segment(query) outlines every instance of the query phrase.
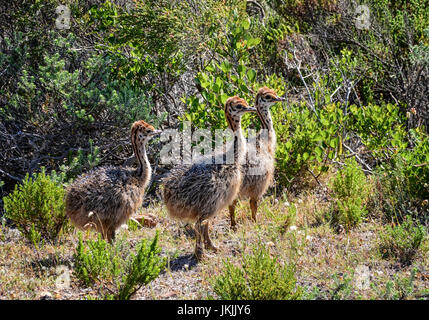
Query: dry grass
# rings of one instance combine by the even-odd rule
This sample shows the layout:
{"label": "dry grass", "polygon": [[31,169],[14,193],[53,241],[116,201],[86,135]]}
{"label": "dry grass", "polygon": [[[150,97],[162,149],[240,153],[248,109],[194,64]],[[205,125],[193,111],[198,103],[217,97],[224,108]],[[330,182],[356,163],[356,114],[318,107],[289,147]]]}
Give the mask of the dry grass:
{"label": "dry grass", "polygon": [[[250,252],[258,242],[265,244],[280,261],[296,263],[298,284],[305,287],[306,292],[314,292],[304,297],[327,299],[383,299],[389,280],[394,284],[400,279],[409,278],[413,268],[417,268],[417,274],[408,298],[414,298],[429,293],[429,262],[423,249],[410,266],[403,267],[394,261],[383,260],[377,249],[377,234],[384,227],[380,222],[368,220],[348,233],[335,233],[324,216],[329,208],[329,202],[318,193],[302,193],[296,197],[283,195],[282,200],[269,196],[264,199],[258,212],[257,223],[251,222],[248,202],[242,202],[236,207],[238,228],[234,233],[229,226],[229,218],[226,211],[214,218],[210,232],[214,243],[219,249],[218,253],[207,252],[207,258],[198,264],[192,255],[195,244],[192,229],[182,223],[169,218],[164,207],[160,203],[142,211],[159,217],[159,224],[154,228],[122,229],[118,231],[133,245],[143,238],[152,238],[158,230],[162,254],[168,257],[168,267],[159,277],[147,286],[138,291],[133,299],[203,299],[214,295],[211,286],[211,279],[222,272],[223,261],[227,259],[234,263],[240,263],[242,255]],[[76,230],[62,237],[57,245],[46,245],[38,251],[13,229],[4,226],[0,231],[0,299],[38,299],[49,293],[55,299],[74,299],[101,298],[96,289],[86,288],[72,275],[74,249],[77,243]],[[64,265],[70,272],[70,285],[57,285]],[[359,270],[364,270],[364,286],[360,285]],[[83,238],[95,238],[95,233],[87,232]]]}

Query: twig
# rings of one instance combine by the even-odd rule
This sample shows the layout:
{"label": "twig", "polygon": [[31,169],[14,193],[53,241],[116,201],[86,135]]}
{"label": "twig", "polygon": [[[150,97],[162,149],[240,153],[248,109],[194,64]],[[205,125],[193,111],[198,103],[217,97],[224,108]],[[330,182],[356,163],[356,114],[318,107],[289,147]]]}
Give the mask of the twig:
{"label": "twig", "polygon": [[[332,163],[339,164],[337,165],[345,166],[345,163],[339,161],[333,160],[332,159]],[[363,171],[368,173],[370,174],[374,173],[370,170],[369,170],[362,168]]]}
{"label": "twig", "polygon": [[23,179],[14,176],[6,172],[1,169],[0,168],[0,172],[7,176],[8,177],[16,181],[21,182],[22,180]]}
{"label": "twig", "polygon": [[319,180],[318,181],[318,176],[314,176],[316,175],[307,167],[306,169],[313,177],[320,186],[323,187],[323,186]]}
{"label": "twig", "polygon": [[296,57],[296,53],[294,48],[293,52],[294,60],[296,61],[295,63],[295,67],[307,91],[310,102],[310,106],[312,110],[316,115],[316,116],[320,122],[320,120],[319,116],[317,113],[315,108],[315,104],[312,96],[304,77],[303,76],[300,69],[301,69],[301,61]]}
{"label": "twig", "polygon": [[360,163],[366,167],[368,172],[372,173],[372,168],[368,165],[358,156],[356,152],[349,147],[344,143],[343,142],[343,146],[348,150],[353,153],[355,157]]}

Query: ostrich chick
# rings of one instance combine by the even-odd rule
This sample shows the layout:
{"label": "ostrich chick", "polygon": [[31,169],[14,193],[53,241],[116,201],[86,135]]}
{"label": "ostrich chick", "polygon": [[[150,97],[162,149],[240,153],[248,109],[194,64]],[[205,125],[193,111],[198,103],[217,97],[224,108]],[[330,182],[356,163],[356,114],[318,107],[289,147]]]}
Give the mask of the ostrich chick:
{"label": "ostrich chick", "polygon": [[[243,173],[243,181],[238,196],[239,199],[250,199],[250,205],[252,213],[252,218],[255,222],[258,207],[258,203],[272,182],[274,173],[276,142],[276,136],[270,111],[270,107],[277,103],[285,100],[284,98],[278,97],[274,90],[264,87],[258,90],[255,101],[255,105],[261,124],[261,131],[253,142],[247,145],[248,161],[244,163],[242,167]],[[236,199],[229,207],[230,216],[232,229],[236,230],[235,211],[235,207],[238,200]],[[258,148],[255,141],[259,141]]]}
{"label": "ostrich chick", "polygon": [[67,188],[66,199],[66,214],[74,225],[82,230],[91,227],[101,233],[104,239],[112,242],[115,236],[115,230],[125,223],[130,217],[142,204],[144,191],[150,180],[152,171],[147,157],[145,144],[154,136],[161,132],[142,120],[136,122],[132,125],[131,132],[131,142],[138,164],[137,169],[130,167],[119,167],[109,166],[97,168],[79,177]]}
{"label": "ostrich chick", "polygon": [[[195,253],[197,260],[201,260],[203,253],[201,239],[204,238],[204,246],[216,252],[217,248],[213,246],[208,233],[208,220],[232,203],[236,197],[242,181],[241,164],[246,153],[246,145],[241,128],[241,116],[247,112],[256,112],[255,108],[249,107],[246,101],[234,95],[228,99],[225,106],[225,114],[229,127],[233,133],[233,142],[230,146],[234,149],[226,152],[234,156],[232,163],[208,163],[202,160],[197,160],[193,165],[183,165],[173,168],[164,180],[164,201],[171,217],[181,220],[195,221],[196,242]],[[219,154],[216,158],[223,159],[226,154]]]}

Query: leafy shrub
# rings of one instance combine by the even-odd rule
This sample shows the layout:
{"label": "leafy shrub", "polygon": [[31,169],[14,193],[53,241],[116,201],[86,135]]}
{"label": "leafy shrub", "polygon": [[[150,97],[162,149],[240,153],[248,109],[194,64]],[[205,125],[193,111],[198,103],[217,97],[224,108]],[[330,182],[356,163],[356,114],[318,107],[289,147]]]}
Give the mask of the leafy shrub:
{"label": "leafy shrub", "polygon": [[352,283],[353,278],[348,274],[343,275],[345,276],[340,276],[336,273],[332,276],[334,281],[334,286],[329,292],[329,299],[334,300],[350,300],[353,295],[353,281]]}
{"label": "leafy shrub", "polygon": [[417,268],[413,268],[410,273],[410,276],[400,277],[397,275],[394,276],[394,281],[389,280],[386,284],[385,290],[379,294],[383,300],[402,300],[411,298],[416,295],[415,284]]}
{"label": "leafy shrub", "polygon": [[275,258],[271,258],[268,250],[263,245],[259,248],[254,248],[253,254],[244,256],[241,266],[236,266],[228,261],[224,262],[224,266],[223,273],[215,278],[213,282],[213,289],[220,299],[231,300],[292,300],[299,299],[302,294],[301,288],[296,286],[295,269],[293,265],[281,265]]}
{"label": "leafy shrub", "polygon": [[277,165],[280,183],[286,186],[290,184],[302,170],[309,169],[317,174],[327,171],[327,167],[328,161],[333,160],[342,153],[342,143],[340,131],[340,127],[343,120],[341,109],[337,105],[332,104],[319,111],[319,120],[315,113],[310,110],[305,102],[300,104],[289,105],[290,111],[284,110],[276,106],[273,113],[274,125],[278,139],[278,145],[276,153]]}
{"label": "leafy shrub", "polygon": [[[328,73],[315,72],[309,67],[301,67],[301,60],[289,51],[283,53],[289,57],[291,68],[298,72],[295,78],[301,79],[301,83],[306,89],[308,97],[298,102],[291,103],[286,110],[277,106],[273,107],[274,127],[277,133],[278,141],[278,147],[276,155],[280,183],[287,186],[297,179],[305,175],[301,174],[306,171],[317,177],[328,170],[328,166],[344,154],[344,147],[350,138],[351,128],[350,123],[352,119],[347,110],[355,105],[350,105],[349,92],[343,88],[347,88],[349,79],[352,79],[357,63],[349,50],[341,50],[341,56],[330,58]],[[308,75],[303,74],[304,70],[308,71]]]}
{"label": "leafy shrub", "polygon": [[44,244],[44,239],[42,239],[41,233],[36,230],[34,224],[32,224],[29,232],[27,238],[34,246],[35,248],[40,249]]}
{"label": "leafy shrub", "polygon": [[361,168],[353,157],[346,160],[345,167],[339,170],[331,183],[332,190],[335,201],[335,206],[333,216],[334,222],[339,224],[344,227],[347,231],[361,222],[367,213],[366,206],[366,201],[368,200],[369,190],[366,177]]}
{"label": "leafy shrub", "polygon": [[367,149],[371,151],[371,155],[380,162],[386,158],[386,149],[394,149],[398,152],[407,148],[406,133],[404,129],[405,118],[401,115],[399,106],[391,104],[376,105],[372,104],[359,108],[353,104],[350,108],[351,116],[350,129],[358,135]]}
{"label": "leafy shrub", "polygon": [[[146,89],[133,86],[130,80],[119,80],[115,78],[114,70],[112,66],[114,62],[109,56],[100,54],[96,50],[80,49],[82,39],[72,32],[63,33],[52,30],[46,32],[50,38],[50,50],[42,50],[38,61],[27,61],[31,50],[26,44],[25,33],[16,32],[5,37],[4,48],[0,53],[0,66],[14,66],[14,83],[17,88],[2,88],[0,105],[1,133],[5,138],[0,143],[0,152],[5,156],[0,159],[0,165],[4,172],[5,190],[10,192],[17,180],[25,176],[26,171],[36,171],[39,166],[44,166],[49,170],[57,170],[63,165],[71,167],[70,172],[66,172],[66,181],[79,174],[81,164],[86,169],[97,164],[96,158],[89,159],[91,163],[73,163],[73,158],[77,157],[81,162],[81,152],[88,152],[97,157],[97,148],[113,150],[104,161],[111,157],[117,160],[125,158],[124,153],[130,153],[129,147],[123,148],[123,141],[129,141],[129,126],[137,119],[142,119],[156,126],[165,119],[166,114],[161,111],[155,116],[152,111],[153,104]],[[15,150],[19,153],[19,157],[14,154]]]}
{"label": "leafy shrub", "polygon": [[98,147],[93,145],[93,141],[91,139],[89,142],[89,151],[87,155],[82,149],[77,150],[77,155],[70,160],[68,164],[64,164],[60,166],[58,174],[56,170],[51,170],[51,178],[58,182],[62,184],[66,184],[84,172],[88,171],[97,166],[100,160],[99,149]]}
{"label": "leafy shrub", "polygon": [[165,265],[165,260],[159,256],[160,250],[158,246],[158,232],[150,244],[147,240],[142,240],[137,246],[135,253],[131,252],[129,247],[121,241],[117,240],[114,245],[109,244],[98,235],[97,240],[88,240],[86,245],[84,245],[81,234],[74,256],[75,264],[74,272],[75,276],[88,286],[100,285],[105,292],[109,292],[105,297],[109,299],[129,300],[138,289],[147,284],[157,277]]}
{"label": "leafy shrub", "polygon": [[269,76],[273,74],[285,74],[284,51],[281,45],[285,43],[285,39],[290,35],[298,31],[299,27],[295,24],[284,23],[284,19],[274,12],[272,14],[268,15],[263,23],[258,19],[254,17],[251,21],[251,25],[250,30],[253,36],[260,39],[260,44],[253,49],[254,54],[251,59],[253,68],[255,68],[260,75]]}
{"label": "leafy shrub", "polygon": [[376,172],[376,177],[378,185],[377,192],[377,205],[382,209],[384,216],[388,221],[401,222],[405,216],[410,215],[424,222],[428,220],[429,208],[427,202],[429,198],[429,167],[428,163],[429,157],[429,139],[428,135],[419,130],[411,130],[408,132],[413,148],[408,147],[393,155],[390,160],[380,165]]}
{"label": "leafy shrub", "polygon": [[111,280],[111,277],[119,274],[119,262],[117,254],[111,246],[98,235],[98,237],[96,241],[91,240],[87,241],[86,246],[83,242],[81,233],[79,236],[79,240],[74,257],[75,264],[74,267],[74,275],[78,278],[87,286],[94,285],[97,279],[106,279]]}
{"label": "leafy shrub", "polygon": [[392,226],[387,226],[386,230],[382,231],[379,235],[379,249],[384,259],[392,257],[399,260],[403,264],[409,264],[419,249],[425,237],[424,227],[419,224],[415,226],[411,217],[407,216],[405,220],[401,224]]}
{"label": "leafy shrub", "polygon": [[414,193],[414,198],[421,200],[429,199],[429,188],[428,184],[429,180],[429,134],[425,133],[421,127],[409,131],[410,140],[413,147],[405,150],[400,154],[406,165],[404,168],[404,172],[410,191],[410,195]]}
{"label": "leafy shrub", "polygon": [[[228,97],[237,95],[244,99],[250,104],[254,99],[253,93],[258,89],[256,79],[256,71],[250,67],[249,55],[249,51],[260,43],[260,39],[252,37],[249,32],[250,24],[250,20],[241,18],[237,10],[234,10],[230,21],[227,26],[226,35],[216,43],[211,44],[221,58],[222,63],[212,62],[205,66],[204,70],[198,73],[195,79],[196,84],[199,89],[199,95],[192,95],[181,100],[188,106],[188,111],[180,118],[183,120],[192,121],[198,128],[226,129],[226,121],[223,112],[224,105]],[[242,123],[243,129],[249,125],[248,117],[244,117]]]}
{"label": "leafy shrub", "polygon": [[64,197],[65,193],[64,189],[51,179],[52,178],[43,171],[30,178],[28,173],[23,182],[15,185],[14,191],[3,199],[6,217],[10,219],[15,223],[18,230],[22,232],[26,238],[32,242],[36,241],[39,242],[40,238],[46,239],[52,241],[57,239],[66,222]]}
{"label": "leafy shrub", "polygon": [[142,286],[147,284],[157,277],[165,265],[165,260],[159,257],[160,250],[158,246],[158,233],[149,245],[145,240],[138,245],[137,250],[137,254],[132,257],[131,263],[126,270],[126,275],[122,277],[117,298],[127,300]]}

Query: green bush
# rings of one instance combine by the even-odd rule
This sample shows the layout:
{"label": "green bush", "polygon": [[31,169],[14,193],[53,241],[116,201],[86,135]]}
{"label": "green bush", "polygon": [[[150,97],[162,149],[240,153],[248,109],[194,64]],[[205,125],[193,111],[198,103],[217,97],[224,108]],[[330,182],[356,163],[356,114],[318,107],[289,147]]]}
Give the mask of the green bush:
{"label": "green bush", "polygon": [[97,166],[100,160],[99,149],[98,147],[93,145],[93,141],[89,139],[89,151],[87,155],[83,150],[79,149],[77,152],[77,156],[71,158],[68,164],[64,164],[60,166],[57,174],[56,169],[51,171],[51,178],[61,184],[65,185],[75,178],[83,173],[88,171]]}
{"label": "green bush", "polygon": [[367,213],[366,204],[369,194],[369,189],[367,179],[360,166],[354,158],[350,158],[345,161],[345,166],[337,172],[337,174],[331,183],[331,187],[335,204],[333,215],[334,222],[344,227],[347,231],[360,223]]}
{"label": "green bush", "polygon": [[319,120],[315,113],[310,110],[307,103],[304,102],[300,104],[294,104],[289,106],[290,111],[283,109],[279,106],[273,109],[274,126],[276,131],[277,137],[276,165],[278,172],[280,183],[287,187],[303,170],[309,169],[317,175],[328,170],[329,161],[336,159],[343,152],[342,147],[342,141],[340,129],[344,120],[343,119],[342,112],[338,105],[332,103],[319,111]]}
{"label": "green bush", "polygon": [[384,163],[380,165],[376,172],[376,179],[378,184],[377,193],[377,204],[383,212],[384,218],[390,222],[401,222],[405,216],[410,215],[421,220],[423,222],[427,221],[429,212],[429,207],[427,202],[429,198],[429,167],[428,163],[429,159],[429,136],[418,129],[412,129],[408,134],[411,147],[401,150],[397,153],[392,155],[390,159]]}
{"label": "green bush", "polygon": [[160,250],[158,246],[158,235],[157,233],[151,244],[149,244],[144,240],[138,245],[136,254],[132,256],[131,263],[125,268],[126,273],[122,278],[118,290],[117,298],[123,300],[129,300],[136,291],[142,286],[147,284],[156,278],[162,270],[166,264],[165,259],[163,259],[159,256]]}
{"label": "green bush", "polygon": [[379,294],[380,298],[384,300],[397,300],[414,299],[419,292],[417,292],[415,284],[417,268],[413,268],[410,273],[409,277],[407,276],[401,277],[397,275],[394,276],[394,281],[389,280],[386,284],[385,290],[381,291]]}
{"label": "green bush", "polygon": [[425,229],[418,223],[415,227],[411,217],[407,216],[405,220],[401,224],[392,226],[387,226],[387,228],[379,234],[379,250],[383,258],[395,258],[403,264],[409,264],[421,246],[425,236]]}
{"label": "green bush", "polygon": [[[49,50],[43,50],[37,64],[26,63],[30,49],[25,44],[25,33],[15,32],[5,37],[5,50],[0,52],[0,68],[14,67],[14,82],[16,87],[9,90],[2,86],[0,96],[4,97],[0,102],[0,122],[5,125],[0,127],[1,134],[14,139],[4,139],[0,145],[1,153],[5,155],[0,160],[0,167],[11,176],[20,178],[25,176],[25,168],[35,170],[40,166],[45,166],[49,171],[53,169],[66,172],[65,180],[69,180],[79,174],[83,169],[87,170],[97,164],[98,149],[103,150],[108,149],[112,151],[115,159],[124,158],[124,154],[129,152],[128,147],[123,148],[123,141],[129,141],[129,127],[136,119],[143,119],[156,127],[165,119],[166,113],[161,111],[154,115],[152,109],[153,104],[146,89],[133,86],[130,80],[119,80],[115,78],[114,61],[106,55],[99,54],[96,50],[79,50],[81,38],[72,32],[62,33],[55,30],[46,31],[51,40]],[[5,175],[5,190],[11,191],[16,180]],[[82,152],[88,151],[92,158],[82,159]],[[20,156],[16,157],[13,150],[19,150]],[[79,164],[72,161],[77,157]],[[71,167],[61,169],[62,165]]]}
{"label": "green bush", "polygon": [[[205,66],[203,70],[196,75],[195,82],[200,91],[198,95],[192,95],[181,100],[188,106],[188,111],[179,120],[193,121],[191,122],[199,128],[224,129],[227,127],[225,118],[223,112],[224,105],[228,97],[237,95],[244,99],[251,105],[255,97],[255,93],[259,87],[256,80],[257,73],[254,69],[250,67],[249,51],[261,42],[259,38],[253,38],[249,32],[250,24],[250,20],[242,18],[237,10],[233,10],[231,19],[226,28],[226,35],[220,38],[217,43],[211,43],[214,49],[221,56],[220,63],[212,62]],[[243,128],[246,128],[249,124],[248,116],[245,116],[242,121]]]}
{"label": "green bush", "polygon": [[159,256],[160,250],[158,246],[158,233],[149,244],[147,240],[143,240],[138,244],[134,254],[130,249],[128,245],[119,239],[112,245],[103,240],[99,234],[97,240],[88,240],[86,245],[83,243],[82,236],[79,237],[79,242],[74,255],[75,264],[74,269],[74,275],[86,285],[91,286],[97,285],[101,287],[107,299],[113,299],[128,300],[136,293],[138,289],[147,284],[156,278],[165,266],[165,260]]}
{"label": "green bush", "polygon": [[386,153],[386,150],[394,150],[398,153],[407,147],[406,135],[406,131],[404,130],[405,118],[401,115],[399,105],[387,104],[378,105],[370,104],[359,108],[354,105],[350,107],[350,129],[358,135],[365,146],[371,152],[371,156],[380,161],[385,161],[389,153]]}
{"label": "green bush", "polygon": [[291,225],[295,224],[297,213],[297,207],[293,204],[288,205],[287,208],[283,209],[285,204],[282,204],[282,207],[278,208],[273,207],[271,202],[260,204],[262,210],[270,221],[268,227],[270,231],[271,240],[276,242],[279,235],[284,235]]}
{"label": "green bush", "polygon": [[63,188],[42,171],[41,173],[35,174],[31,179],[28,173],[21,184],[16,184],[13,192],[7,196],[3,198],[5,212],[7,218],[12,220],[27,239],[33,242],[37,240],[38,243],[41,238],[52,241],[56,240],[59,234],[65,225],[66,221],[64,196],[65,192]]}
{"label": "green bush", "polygon": [[[352,129],[351,124],[353,120],[348,110],[357,107],[350,102],[346,92],[340,89],[347,86],[348,81],[353,78],[357,62],[350,50],[341,50],[340,55],[330,58],[328,71],[324,73],[314,72],[307,67],[296,68],[298,73],[295,78],[300,79],[299,85],[304,85],[307,93],[307,99],[290,103],[286,109],[277,106],[273,107],[274,126],[278,139],[278,146],[276,154],[279,180],[282,185],[287,186],[297,179],[304,177],[303,172],[308,171],[317,176],[327,171],[332,161],[341,158],[345,152],[344,148],[351,136]],[[296,62],[294,56],[291,52],[285,51],[293,66]],[[285,86],[285,80],[277,85]],[[305,69],[309,74],[303,74]]]}
{"label": "green bush", "polygon": [[401,153],[400,154],[405,165],[404,172],[410,192],[410,197],[423,201],[429,199],[429,134],[425,133],[423,127],[419,127],[409,131],[409,139],[411,142],[412,148],[408,148]]}
{"label": "green bush", "polygon": [[294,265],[283,265],[274,258],[271,258],[268,250],[263,246],[253,249],[253,254],[244,256],[241,266],[236,266],[228,261],[224,262],[224,268],[222,273],[213,280],[213,290],[220,299],[229,300],[295,300],[300,298],[302,294],[302,289],[296,285],[295,270]]}
{"label": "green bush", "polygon": [[332,277],[334,281],[334,285],[332,289],[330,289],[328,294],[329,299],[334,300],[351,300],[353,296],[353,279],[348,273],[344,274],[344,276],[339,276],[336,272]]}
{"label": "green bush", "polygon": [[119,259],[118,254],[112,246],[102,239],[99,234],[97,240],[88,240],[85,246],[82,238],[82,234],[79,235],[79,240],[74,257],[74,275],[83,282],[86,286],[91,286],[95,284],[98,279],[108,280],[112,280],[112,277],[119,275]]}

